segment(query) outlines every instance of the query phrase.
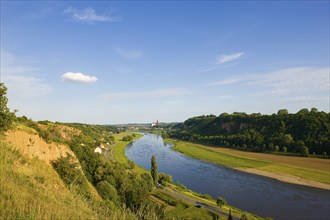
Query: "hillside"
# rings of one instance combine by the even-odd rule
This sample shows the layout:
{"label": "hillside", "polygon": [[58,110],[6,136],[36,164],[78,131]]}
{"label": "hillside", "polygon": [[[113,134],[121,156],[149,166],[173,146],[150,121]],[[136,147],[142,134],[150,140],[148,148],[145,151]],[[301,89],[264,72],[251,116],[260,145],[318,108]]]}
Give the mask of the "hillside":
{"label": "hillside", "polygon": [[[1,164],[0,174],[1,178],[0,191],[0,206],[2,209],[0,219],[20,219],[24,218],[39,219],[137,219],[139,215],[129,209],[123,209],[118,201],[106,199],[107,194],[102,190],[98,192],[98,187],[93,186],[86,171],[88,164],[84,161],[78,158],[75,153],[70,148],[68,144],[79,136],[84,132],[79,129],[62,124],[49,123],[49,124],[33,122],[25,119],[20,119],[18,124],[1,136],[0,158]],[[149,213],[139,214],[145,216],[155,216],[151,208]],[[97,137],[85,136],[85,139],[92,140]],[[46,140],[41,137],[40,133],[49,138]],[[96,156],[92,149],[93,147],[89,150]],[[91,147],[99,143],[94,143]],[[79,161],[83,161],[83,165]]]}
{"label": "hillside", "polygon": [[171,137],[194,142],[211,145],[238,149],[247,151],[264,152],[278,152],[295,154],[299,154],[303,156],[310,154],[321,155],[325,157],[330,154],[330,113],[320,112],[313,107],[311,110],[303,109],[294,114],[288,113],[286,109],[279,110],[277,114],[267,115],[256,114],[236,113],[230,114],[224,113],[218,116],[213,115],[201,116],[190,118],[170,132]]}

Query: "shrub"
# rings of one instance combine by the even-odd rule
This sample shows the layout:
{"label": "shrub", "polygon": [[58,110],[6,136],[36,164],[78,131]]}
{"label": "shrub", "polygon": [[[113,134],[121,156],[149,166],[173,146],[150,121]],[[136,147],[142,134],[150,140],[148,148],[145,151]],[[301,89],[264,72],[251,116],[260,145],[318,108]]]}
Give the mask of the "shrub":
{"label": "shrub", "polygon": [[109,182],[105,181],[101,181],[97,183],[96,188],[98,192],[101,196],[103,199],[110,200],[116,203],[118,200],[118,195],[116,190],[114,186],[112,186]]}
{"label": "shrub", "polygon": [[220,197],[218,197],[216,201],[217,205],[221,207],[222,206],[227,204],[226,200],[224,198]]}

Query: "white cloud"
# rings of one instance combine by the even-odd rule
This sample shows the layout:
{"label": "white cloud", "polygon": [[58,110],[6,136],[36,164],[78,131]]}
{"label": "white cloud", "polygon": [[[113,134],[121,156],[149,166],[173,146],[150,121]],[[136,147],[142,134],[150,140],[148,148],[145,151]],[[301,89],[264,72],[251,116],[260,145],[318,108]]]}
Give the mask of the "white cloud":
{"label": "white cloud", "polygon": [[93,83],[97,81],[97,78],[95,76],[91,76],[85,75],[82,73],[66,72],[61,76],[62,80],[63,81],[67,81],[83,83]]}
{"label": "white cloud", "polygon": [[290,68],[275,70],[271,72],[265,73],[238,75],[210,84],[211,85],[223,85],[236,84],[242,86],[246,86],[255,88],[259,88],[261,90],[260,95],[266,95],[264,94],[275,95],[285,95],[298,92],[302,93],[311,92],[311,91],[316,92],[329,91],[329,77],[330,71],[329,67],[320,68],[312,67],[296,67],[294,68]]}
{"label": "white cloud", "polygon": [[[11,97],[13,99],[17,100],[22,97],[27,98],[31,98],[47,94],[53,90],[49,85],[44,82],[44,79],[35,74],[42,69],[32,66],[31,66],[31,59],[26,59],[18,57],[2,49],[1,50],[1,69],[0,67],[1,75],[1,81],[5,83],[5,84],[8,89],[8,93]],[[34,60],[32,63],[36,63]]]}
{"label": "white cloud", "polygon": [[138,99],[156,98],[171,97],[179,96],[188,94],[190,93],[183,88],[169,88],[167,89],[163,89],[151,91],[136,92],[120,93],[112,93],[104,94],[102,97],[108,100],[112,101],[119,100]]}
{"label": "white cloud", "polygon": [[116,48],[115,51],[121,56],[126,59],[132,60],[134,59],[138,59],[142,57],[144,56],[142,55],[144,55],[142,51],[134,50],[125,50],[118,48]]}
{"label": "white cloud", "polygon": [[113,22],[118,21],[118,18],[113,17],[105,15],[98,15],[93,8],[88,8],[81,10],[79,10],[75,8],[69,7],[63,12],[71,15],[71,17],[74,21],[86,23],[90,23],[91,24],[97,22]]}
{"label": "white cloud", "polygon": [[234,61],[238,59],[244,55],[244,52],[238,52],[240,53],[236,53],[227,55],[223,54],[218,57],[216,61],[217,64],[221,64]]}

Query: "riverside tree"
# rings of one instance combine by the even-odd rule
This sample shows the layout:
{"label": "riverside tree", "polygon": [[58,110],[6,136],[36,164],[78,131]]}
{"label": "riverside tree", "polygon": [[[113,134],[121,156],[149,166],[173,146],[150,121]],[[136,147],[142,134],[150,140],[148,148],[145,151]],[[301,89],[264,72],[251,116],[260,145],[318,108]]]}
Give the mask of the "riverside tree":
{"label": "riverside tree", "polygon": [[220,197],[218,197],[216,201],[217,205],[220,207],[227,204],[226,200],[224,198]]}
{"label": "riverside tree", "polygon": [[10,128],[15,118],[15,114],[14,112],[10,112],[10,110],[7,106],[8,99],[6,96],[7,92],[7,88],[5,87],[4,83],[0,83],[0,133],[2,133]]}
{"label": "riverside tree", "polygon": [[151,171],[150,169],[151,176],[153,180],[155,186],[157,185],[158,179],[158,168],[156,160],[156,158],[153,154],[151,160]]}

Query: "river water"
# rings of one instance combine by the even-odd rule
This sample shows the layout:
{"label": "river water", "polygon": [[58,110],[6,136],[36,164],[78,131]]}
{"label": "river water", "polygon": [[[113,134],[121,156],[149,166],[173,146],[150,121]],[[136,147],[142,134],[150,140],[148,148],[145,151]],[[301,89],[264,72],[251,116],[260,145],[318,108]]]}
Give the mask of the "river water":
{"label": "river water", "polygon": [[272,179],[252,174],[246,173],[210,163],[188,157],[171,149],[172,143],[164,144],[160,135],[146,134],[141,138],[126,147],[126,156],[137,164],[149,170],[151,162],[151,156],[155,154],[158,166],[158,171],[170,174],[175,182],[179,181],[194,191],[211,195],[213,198],[222,197],[226,199],[229,204],[244,210],[255,213],[263,217],[270,217],[274,219],[296,219],[305,220],[309,219],[313,220],[330,219],[330,191],[280,182]]}

